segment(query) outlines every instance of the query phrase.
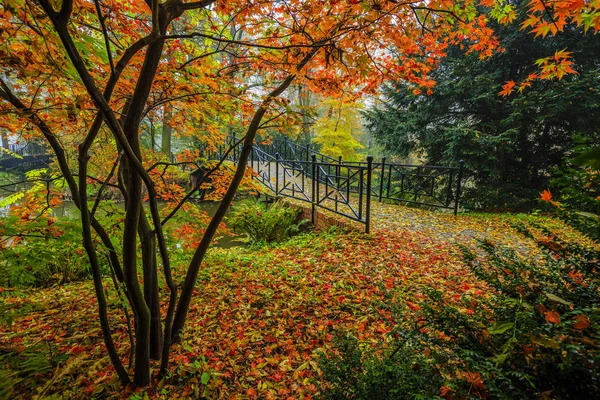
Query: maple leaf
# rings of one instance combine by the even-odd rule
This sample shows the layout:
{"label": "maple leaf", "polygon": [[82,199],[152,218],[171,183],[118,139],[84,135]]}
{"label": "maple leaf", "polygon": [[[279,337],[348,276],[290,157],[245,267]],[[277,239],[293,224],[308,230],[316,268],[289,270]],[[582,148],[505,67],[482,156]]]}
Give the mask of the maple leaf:
{"label": "maple leaf", "polygon": [[547,189],[540,193],[540,198],[544,201],[549,202],[552,200],[552,196],[551,192]]}
{"label": "maple leaf", "polygon": [[499,92],[499,95],[503,96],[501,97],[506,97],[510,95],[513,91],[516,84],[516,82],[511,80],[512,81],[509,81],[505,84],[502,87],[503,90]]}
{"label": "maple leaf", "polygon": [[467,371],[462,372],[462,374],[467,381],[467,382],[471,383],[474,387],[478,389],[482,389],[485,387],[481,375],[481,373],[477,372]]}
{"label": "maple leaf", "polygon": [[580,314],[573,318],[574,323],[571,325],[573,329],[580,330],[584,330],[588,328],[590,324],[590,322],[588,318],[584,314]]}

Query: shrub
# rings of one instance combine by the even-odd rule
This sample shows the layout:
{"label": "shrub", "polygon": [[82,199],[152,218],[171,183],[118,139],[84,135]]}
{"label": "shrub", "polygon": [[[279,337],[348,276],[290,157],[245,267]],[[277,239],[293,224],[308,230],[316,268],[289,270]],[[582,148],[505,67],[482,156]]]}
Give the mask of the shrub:
{"label": "shrub", "polygon": [[337,350],[334,354],[327,356],[321,352],[319,360],[319,365],[322,372],[321,380],[326,383],[320,388],[320,397],[329,400],[357,399],[416,399],[437,398],[442,381],[442,377],[431,362],[422,353],[416,352],[414,347],[401,345],[396,351],[378,352],[361,347],[357,339],[350,335],[344,336],[339,335],[333,340]]}
{"label": "shrub", "polygon": [[39,384],[40,380],[48,376],[58,365],[67,359],[67,355],[61,353],[54,349],[47,343],[38,343],[38,344],[24,348],[19,351],[4,351],[0,352],[0,399],[20,398],[20,392],[27,388],[33,388],[42,389]]}
{"label": "shrub", "polygon": [[[554,171],[553,177],[550,183],[550,187],[559,195],[560,205],[554,209],[562,219],[594,240],[600,240],[600,171],[589,167],[578,167],[568,164],[564,168]],[[581,147],[578,152],[584,152],[590,148],[585,147]]]}
{"label": "shrub", "polygon": [[[51,219],[42,219],[28,223],[25,235],[18,232],[12,232],[22,225],[12,217],[6,217],[0,227],[0,232],[4,238],[3,258],[0,262],[0,286],[6,286],[43,287],[91,278],[91,272],[88,259],[82,244],[79,222],[75,221],[62,220],[55,222]],[[103,263],[104,273],[109,272],[107,263]]]}
{"label": "shrub", "polygon": [[249,242],[254,243],[267,243],[278,242],[286,239],[292,235],[298,232],[302,222],[298,223],[299,210],[294,209],[282,202],[276,202],[267,207],[262,203],[251,201],[246,201],[234,208],[232,213],[229,217],[229,223],[235,231],[245,233],[248,237]]}
{"label": "shrub", "polygon": [[[475,339],[461,344],[461,349],[472,352],[471,367],[488,377],[489,387],[499,393],[521,398],[538,398],[543,393],[552,393],[552,397],[560,399],[577,398],[600,398],[600,355],[596,343],[600,336],[600,309],[597,296],[599,288],[596,271],[591,265],[598,265],[598,254],[573,247],[568,249],[556,241],[540,241],[540,254],[537,262],[519,257],[514,252],[485,243],[483,247],[488,256],[485,262],[465,250],[465,258],[474,272],[496,290],[492,298],[492,324],[485,329],[478,328],[490,319],[482,309],[457,324],[455,319],[454,327],[439,325],[447,334],[459,334],[466,331],[475,332]],[[503,383],[497,377],[503,377]]]}

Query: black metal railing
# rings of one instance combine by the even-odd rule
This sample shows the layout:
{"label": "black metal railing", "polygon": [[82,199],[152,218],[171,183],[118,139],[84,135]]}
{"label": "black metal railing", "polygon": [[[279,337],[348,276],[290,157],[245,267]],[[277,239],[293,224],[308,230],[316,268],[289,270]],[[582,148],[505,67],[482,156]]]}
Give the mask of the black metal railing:
{"label": "black metal railing", "polygon": [[15,173],[24,173],[35,169],[48,168],[54,156],[50,154],[41,154],[39,155],[25,155],[20,158],[12,157],[8,157],[0,158],[0,171]]}
{"label": "black metal railing", "polygon": [[24,173],[34,169],[48,168],[48,167],[54,156],[41,144],[33,141],[28,142],[10,143],[0,148],[0,171],[14,173]]}
{"label": "black metal railing", "polygon": [[311,155],[311,161],[297,160],[285,160],[277,153],[274,157],[260,148],[254,147],[249,164],[255,172],[255,176],[277,196],[287,197],[306,202],[311,204],[313,223],[315,219],[317,207],[327,210],[350,219],[364,224],[367,232],[370,228],[370,209],[371,193],[365,189],[370,185],[372,168],[365,166],[349,166],[342,168],[331,163],[317,161],[317,155]]}
{"label": "black metal railing", "polygon": [[14,158],[13,154],[20,156],[40,156],[49,154],[46,147],[36,142],[23,142],[19,143],[10,143],[2,147],[10,152],[8,153],[0,151],[0,159],[5,158]]}
{"label": "black metal railing", "polygon": [[[370,155],[365,162],[351,162],[333,158],[319,153],[308,145],[300,145],[287,140],[273,140],[267,143],[258,143],[253,146],[249,162],[257,178],[277,196],[287,197],[310,203],[314,222],[316,208],[324,209],[358,222],[363,223],[368,233],[370,229],[371,200],[374,196],[380,202],[385,200],[452,210],[454,214],[458,212],[463,174],[463,161],[457,166],[439,166],[390,163],[384,158],[379,162],[374,162]],[[218,150],[222,157],[226,148],[231,148],[227,159],[236,162],[241,151],[241,144],[235,136],[227,138],[226,143]]]}

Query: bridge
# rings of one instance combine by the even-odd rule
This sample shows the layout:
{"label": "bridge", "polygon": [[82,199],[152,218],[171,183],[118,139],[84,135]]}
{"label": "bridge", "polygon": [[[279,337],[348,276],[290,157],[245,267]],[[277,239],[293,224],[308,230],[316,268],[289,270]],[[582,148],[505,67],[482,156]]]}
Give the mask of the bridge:
{"label": "bridge", "polygon": [[[287,139],[254,144],[249,161],[249,165],[255,173],[255,177],[276,197],[284,197],[291,198],[310,205],[313,222],[318,209],[325,210],[365,225],[365,232],[370,232],[372,201],[412,204],[452,211],[456,216],[459,206],[463,173],[463,161],[453,166],[416,165],[388,162],[386,158],[376,161],[370,155],[365,161],[354,162],[333,158],[320,153],[309,145],[300,145]],[[16,158],[12,156],[0,158],[0,171],[23,172],[38,168],[46,168],[54,156],[47,154],[33,154]],[[212,157],[237,162],[242,148],[241,140],[231,135]]]}
{"label": "bridge", "polygon": [[53,158],[53,155],[47,154],[42,154],[38,155],[25,155],[20,158],[14,157],[6,157],[0,158],[0,172],[4,171],[14,173],[24,173],[35,169],[48,168],[50,163]]}
{"label": "bridge", "polygon": [[10,144],[6,147],[0,148],[0,172],[20,173],[24,173],[34,169],[47,168],[53,158],[53,155],[46,152],[45,148],[37,143],[27,143],[23,144]]}
{"label": "bridge", "polygon": [[[457,166],[414,165],[389,162],[385,157],[376,162],[370,155],[362,162],[352,162],[333,158],[320,153],[308,145],[300,145],[289,140],[272,140],[267,144],[255,144],[250,155],[249,165],[253,170],[257,179],[277,197],[288,197],[311,205],[313,223],[317,209],[322,209],[363,224],[367,233],[371,230],[371,204],[373,200],[417,205],[448,210],[456,215],[459,207],[463,174],[463,162],[459,161]],[[230,161],[237,162],[242,146],[237,137],[231,136],[218,152],[221,159],[226,154]]]}

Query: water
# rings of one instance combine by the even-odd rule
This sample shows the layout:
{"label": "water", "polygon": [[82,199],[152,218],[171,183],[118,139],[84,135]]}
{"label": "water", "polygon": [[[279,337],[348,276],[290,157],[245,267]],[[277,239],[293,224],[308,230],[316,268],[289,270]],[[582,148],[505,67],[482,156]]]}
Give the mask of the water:
{"label": "water", "polygon": [[[61,205],[52,209],[54,216],[59,219],[79,219],[79,211],[72,201],[64,201]],[[242,245],[240,236],[233,236],[217,232],[219,239],[214,242],[213,245],[223,248],[229,248]],[[211,217],[213,217],[217,210],[220,203],[216,202],[202,201],[204,202],[196,202],[197,206]],[[16,191],[23,190],[27,188],[26,184],[15,184],[5,188],[0,187],[0,200],[10,195]],[[0,218],[8,215],[10,205],[0,207]],[[164,202],[159,202],[159,208],[165,207],[166,203]],[[124,202],[120,202],[119,205],[123,206]],[[231,207],[229,207],[228,214],[231,209]],[[4,184],[0,182],[0,186]],[[232,204],[234,206],[237,201]]]}

